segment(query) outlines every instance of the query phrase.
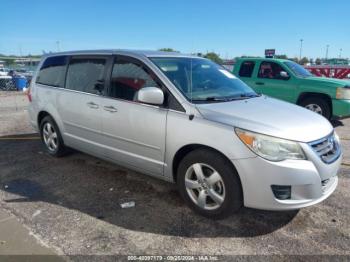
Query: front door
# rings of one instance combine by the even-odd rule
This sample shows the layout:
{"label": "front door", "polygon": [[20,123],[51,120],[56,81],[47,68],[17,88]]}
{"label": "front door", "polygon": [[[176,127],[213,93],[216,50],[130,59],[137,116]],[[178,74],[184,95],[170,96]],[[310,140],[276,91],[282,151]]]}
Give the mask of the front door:
{"label": "front door", "polygon": [[296,85],[293,84],[291,80],[291,76],[287,77],[286,76],[282,77],[281,72],[288,74],[282,66],[277,63],[269,61],[263,61],[260,65],[257,77],[253,83],[252,82],[252,87],[258,92],[266,95],[290,102],[294,102],[295,98],[296,90]]}
{"label": "front door", "polygon": [[102,128],[104,139],[106,155],[117,162],[123,163],[136,168],[155,175],[162,175],[164,164],[166,124],[168,110],[160,106],[143,104],[135,100],[135,95],[138,90],[145,87],[159,87],[159,83],[154,79],[154,74],[150,74],[149,70],[139,61],[133,58],[124,56],[119,56],[114,59],[110,82],[109,98],[104,98],[102,106],[103,111]]}

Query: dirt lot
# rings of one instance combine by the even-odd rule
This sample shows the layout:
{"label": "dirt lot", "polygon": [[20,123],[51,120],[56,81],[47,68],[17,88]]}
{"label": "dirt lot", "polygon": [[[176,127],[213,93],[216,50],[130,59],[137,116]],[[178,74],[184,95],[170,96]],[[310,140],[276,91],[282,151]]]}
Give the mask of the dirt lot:
{"label": "dirt lot", "polygon": [[[161,255],[179,254],[208,255],[292,255],[350,255],[350,190],[350,119],[334,123],[337,131],[341,137],[344,150],[344,162],[339,174],[339,185],[335,193],[327,200],[315,206],[296,211],[286,212],[268,212],[244,208],[238,215],[219,221],[212,221],[196,215],[184,204],[173,185],[134,172],[81,153],[75,152],[64,158],[55,159],[44,153],[42,145],[27,123],[26,101],[24,95],[3,93],[0,96],[0,135],[15,135],[0,139],[0,208],[11,212],[43,242],[60,254],[74,255],[78,254],[89,255],[138,254]],[[122,209],[119,204],[130,199],[136,202],[136,206],[128,209]]]}

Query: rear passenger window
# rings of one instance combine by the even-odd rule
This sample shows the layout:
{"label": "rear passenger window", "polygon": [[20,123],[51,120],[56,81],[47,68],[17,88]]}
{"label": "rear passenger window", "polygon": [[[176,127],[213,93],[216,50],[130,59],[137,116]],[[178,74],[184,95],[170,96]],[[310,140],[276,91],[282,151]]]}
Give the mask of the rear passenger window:
{"label": "rear passenger window", "polygon": [[104,84],[105,71],[106,59],[94,58],[71,58],[68,68],[66,80],[66,87],[67,89],[96,94],[102,94],[104,89]]}
{"label": "rear passenger window", "polygon": [[65,74],[67,61],[67,56],[57,56],[55,57],[50,57],[45,60],[42,66],[39,71],[38,77],[36,79],[36,83],[53,86],[56,87],[63,87],[64,85]]}
{"label": "rear passenger window", "polygon": [[142,65],[131,59],[123,58],[119,58],[114,62],[113,69],[111,77],[111,85],[110,96],[116,98],[132,101],[134,100],[136,92],[142,88],[147,87],[159,87],[152,77],[145,69]]}
{"label": "rear passenger window", "polygon": [[250,61],[246,61],[242,63],[241,66],[239,73],[239,76],[244,77],[251,77],[254,69],[255,63],[256,62]]}

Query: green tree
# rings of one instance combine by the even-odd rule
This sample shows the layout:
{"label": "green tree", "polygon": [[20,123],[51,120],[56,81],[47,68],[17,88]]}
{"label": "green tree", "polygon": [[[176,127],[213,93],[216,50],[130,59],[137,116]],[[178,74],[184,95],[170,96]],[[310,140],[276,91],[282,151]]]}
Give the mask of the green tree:
{"label": "green tree", "polygon": [[308,63],[309,63],[309,59],[307,57],[303,57],[299,62],[300,65],[304,65]]}
{"label": "green tree", "polygon": [[288,59],[287,55],[283,54],[279,55],[275,55],[275,58],[280,59]]}
{"label": "green tree", "polygon": [[172,48],[162,48],[158,49],[158,51],[169,52],[180,52],[178,51],[177,51]]}
{"label": "green tree", "polygon": [[14,64],[15,63],[15,59],[13,58],[3,58],[5,59],[1,59],[5,62],[6,66],[10,66]]}
{"label": "green tree", "polygon": [[219,55],[214,52],[210,52],[206,54],[205,53],[204,57],[211,60],[216,63],[218,64],[222,64],[223,62],[223,61],[220,57]]}
{"label": "green tree", "polygon": [[318,65],[321,65],[322,62],[320,58],[316,58],[315,62],[317,66]]}
{"label": "green tree", "polygon": [[292,58],[290,58],[288,59],[297,63],[299,63],[299,59],[296,57]]}

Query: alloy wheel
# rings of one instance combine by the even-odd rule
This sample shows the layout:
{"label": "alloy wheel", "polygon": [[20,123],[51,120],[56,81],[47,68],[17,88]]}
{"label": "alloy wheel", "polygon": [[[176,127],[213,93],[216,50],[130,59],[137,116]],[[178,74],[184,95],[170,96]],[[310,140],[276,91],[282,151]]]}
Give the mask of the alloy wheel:
{"label": "alloy wheel", "polygon": [[305,106],[305,108],[310,110],[321,115],[323,114],[322,108],[318,105],[316,104],[309,104]]}
{"label": "alloy wheel", "polygon": [[58,146],[58,138],[57,133],[54,127],[51,123],[47,122],[46,122],[43,127],[43,137],[45,144],[50,151],[56,151]]}
{"label": "alloy wheel", "polygon": [[185,175],[185,184],[186,190],[189,196],[194,203],[201,208],[207,210],[212,210],[217,209],[221,206],[225,199],[225,185],[223,180],[220,174],[212,167],[206,164],[200,163],[195,163],[188,168]]}

